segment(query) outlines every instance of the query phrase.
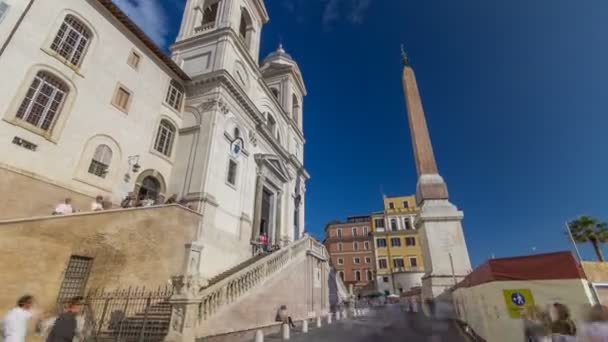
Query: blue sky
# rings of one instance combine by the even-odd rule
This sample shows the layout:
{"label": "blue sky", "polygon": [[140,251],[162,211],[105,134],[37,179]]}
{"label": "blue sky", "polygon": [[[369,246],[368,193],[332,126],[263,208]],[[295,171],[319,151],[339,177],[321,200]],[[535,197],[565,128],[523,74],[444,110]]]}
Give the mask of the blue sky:
{"label": "blue sky", "polygon": [[[569,249],[568,241],[563,233],[565,221],[585,212],[607,220],[605,195],[608,189],[605,175],[608,165],[606,144],[608,91],[608,2],[601,0],[522,0],[500,1],[474,0],[266,0],[271,20],[263,30],[262,57],[274,50],[281,36],[285,47],[299,61],[309,93],[304,104],[306,166],[312,176],[307,188],[306,214],[308,231],[320,236],[327,221],[381,209],[382,194],[409,194],[415,191],[416,177],[401,85],[399,46],[404,43],[416,71],[440,172],[448,183],[452,201],[465,212],[464,227],[472,262],[476,265],[493,255],[497,257]],[[176,34],[185,0],[115,0],[161,45],[168,46]],[[582,251],[587,260],[594,256],[586,246]]]}

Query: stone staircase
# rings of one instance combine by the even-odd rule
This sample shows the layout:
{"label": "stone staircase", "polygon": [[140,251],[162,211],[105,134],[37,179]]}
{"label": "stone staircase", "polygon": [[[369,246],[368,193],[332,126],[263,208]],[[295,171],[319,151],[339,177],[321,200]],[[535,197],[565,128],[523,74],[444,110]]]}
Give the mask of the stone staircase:
{"label": "stone staircase", "polygon": [[[290,315],[295,319],[303,319],[325,314],[329,309],[328,277],[329,273],[328,254],[324,246],[312,237],[306,235],[302,238],[276,251],[256,256],[212,278],[184,301],[183,295],[174,296],[174,303],[188,303],[186,312],[173,310],[175,317],[171,322],[169,340],[186,340],[182,336],[194,336],[197,341],[212,341],[219,336],[227,336],[252,329],[276,324],[275,318],[278,308],[282,305],[287,305]],[[190,326],[193,331],[186,333],[183,328],[172,330],[176,326]]]}
{"label": "stone staircase", "polygon": [[169,331],[169,327],[171,316],[171,305],[167,300],[153,305],[143,312],[139,312],[132,316],[128,317],[111,330],[102,331],[98,336],[98,341],[112,341],[137,342],[141,341],[152,342],[162,341]]}

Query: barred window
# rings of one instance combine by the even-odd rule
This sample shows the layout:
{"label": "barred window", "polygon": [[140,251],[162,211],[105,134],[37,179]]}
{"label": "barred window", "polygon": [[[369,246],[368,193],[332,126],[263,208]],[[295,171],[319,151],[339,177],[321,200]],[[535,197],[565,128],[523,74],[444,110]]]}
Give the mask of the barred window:
{"label": "barred window", "polygon": [[165,101],[166,103],[176,110],[181,111],[182,103],[184,95],[184,89],[179,83],[174,80],[172,80],[169,86],[168,92]]}
{"label": "barred window", "polygon": [[106,145],[99,145],[96,149],[93,157],[89,166],[88,172],[101,178],[105,178],[111,162],[112,156],[112,150]]}
{"label": "barred window", "polygon": [[49,73],[41,71],[35,77],[26,94],[24,99],[17,112],[16,117],[46,131],[50,130],[55,122],[68,94],[69,90],[68,86],[56,77]]}
{"label": "barred window", "polygon": [[75,66],[79,66],[85,54],[91,38],[92,36],[91,31],[78,19],[71,15],[67,15],[52,43],[51,49],[63,57],[71,64]]}
{"label": "barred window", "polygon": [[170,158],[176,129],[170,122],[166,120],[162,120],[159,126],[155,142],[155,150],[163,154]]}

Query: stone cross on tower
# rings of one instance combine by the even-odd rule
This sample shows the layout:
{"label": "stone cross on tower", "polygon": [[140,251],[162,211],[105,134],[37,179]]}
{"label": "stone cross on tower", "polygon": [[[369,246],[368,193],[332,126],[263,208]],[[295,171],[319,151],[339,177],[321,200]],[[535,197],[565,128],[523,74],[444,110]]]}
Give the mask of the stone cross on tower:
{"label": "stone cross on tower", "polygon": [[425,274],[422,283],[423,287],[422,294],[424,298],[432,298],[436,297],[465,277],[470,272],[471,266],[461,223],[464,214],[449,202],[447,186],[443,179],[439,174],[434,155],[420,95],[416,81],[415,74],[408,57],[402,46],[403,76],[403,85],[407,108],[408,118],[418,178],[416,196],[418,204],[421,209],[416,221],[416,227],[420,230],[421,244],[423,249]]}

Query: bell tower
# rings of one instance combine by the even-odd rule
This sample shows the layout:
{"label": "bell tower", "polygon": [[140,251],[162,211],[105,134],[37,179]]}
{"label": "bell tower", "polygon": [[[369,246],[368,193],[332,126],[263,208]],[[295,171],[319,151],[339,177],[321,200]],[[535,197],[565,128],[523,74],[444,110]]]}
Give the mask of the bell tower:
{"label": "bell tower", "polygon": [[179,63],[185,61],[179,57],[183,54],[179,45],[186,43],[191,47],[194,41],[201,43],[207,40],[217,40],[221,36],[227,34],[240,41],[236,44],[241,44],[253,60],[257,63],[259,54],[261,34],[262,27],[269,19],[263,0],[187,0],[179,33],[173,48],[174,59]]}

